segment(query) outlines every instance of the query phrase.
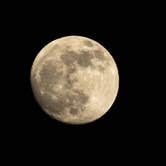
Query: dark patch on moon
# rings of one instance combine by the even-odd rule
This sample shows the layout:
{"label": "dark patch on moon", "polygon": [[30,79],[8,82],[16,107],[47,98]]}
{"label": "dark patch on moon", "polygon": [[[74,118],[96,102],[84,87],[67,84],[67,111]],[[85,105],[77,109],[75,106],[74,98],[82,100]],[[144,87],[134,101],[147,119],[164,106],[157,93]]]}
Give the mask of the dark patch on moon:
{"label": "dark patch on moon", "polygon": [[63,97],[59,97],[59,99],[58,100],[54,102],[55,113],[58,113],[59,114],[64,112],[65,110],[66,105],[67,107],[67,103]]}
{"label": "dark patch on moon", "polygon": [[51,62],[45,62],[47,63],[43,64],[42,68],[39,74],[41,79],[41,84],[42,88],[44,88],[46,90],[50,89],[48,88],[53,84],[57,84],[62,76],[63,75],[63,71],[59,69],[57,69],[56,63],[53,61],[49,61]]}
{"label": "dark patch on moon", "polygon": [[74,73],[76,70],[76,68],[74,64],[73,66],[69,66],[67,72],[70,74]]}
{"label": "dark patch on moon", "polygon": [[[81,111],[79,110],[83,110],[84,106],[88,101],[89,97],[84,93],[80,90],[72,90],[68,93],[64,93],[64,95],[59,98],[58,101],[53,104],[55,104],[55,108],[59,110],[64,111],[65,111],[67,107],[68,108],[70,109],[70,112],[72,115],[77,114]],[[67,101],[68,99],[68,103]]]}
{"label": "dark patch on moon", "polygon": [[106,68],[102,66],[98,66],[98,70],[101,72],[103,72],[105,69]]}
{"label": "dark patch on moon", "polygon": [[73,87],[73,83],[77,81],[77,78],[72,78],[71,79],[70,74],[67,75],[65,81],[66,79],[65,84],[65,88],[70,89]]}
{"label": "dark patch on moon", "polygon": [[79,98],[79,102],[83,104],[84,104],[88,101],[89,97],[86,95],[85,94],[82,90],[72,90],[77,94],[75,95]]}
{"label": "dark patch on moon", "polygon": [[78,80],[76,78],[72,78],[71,75],[76,71],[76,67],[74,63],[75,62],[77,62],[78,56],[78,54],[74,51],[66,50],[66,52],[61,55],[61,59],[64,64],[66,65],[67,69],[67,73],[66,73],[67,75],[65,77],[65,85],[64,85],[66,89],[71,89],[73,87],[73,83]]}
{"label": "dark patch on moon", "polygon": [[87,67],[91,65],[92,65],[91,60],[93,57],[93,55],[88,51],[81,51],[81,53],[79,53],[78,57],[79,55],[78,60],[78,64],[83,67]]}
{"label": "dark patch on moon", "polygon": [[68,98],[70,102],[69,106],[70,110],[70,112],[72,115],[76,115],[77,114],[81,111],[84,111],[84,106],[88,101],[89,97],[82,91],[80,90],[73,90],[74,94],[73,94]]}
{"label": "dark patch on moon", "polygon": [[73,90],[72,88],[71,93],[68,94],[68,96],[65,96],[68,98],[69,102],[71,105],[75,105],[75,104],[80,106],[88,102],[89,97],[82,91],[77,89],[78,90]]}
{"label": "dark patch on moon", "polygon": [[61,58],[64,63],[65,64],[69,66],[70,65],[71,65],[76,61],[77,57],[77,53],[73,51],[67,51],[61,55]]}
{"label": "dark patch on moon", "polygon": [[88,40],[84,40],[83,43],[84,45],[89,47],[93,47],[93,43],[92,42]]}
{"label": "dark patch on moon", "polygon": [[102,60],[106,60],[105,55],[104,57],[104,52],[103,51],[98,49],[99,50],[94,50],[94,54],[97,59]]}
{"label": "dark patch on moon", "polygon": [[65,78],[65,84],[64,84],[66,89],[71,89],[73,87],[73,83],[77,81],[77,78],[76,77],[72,77],[72,75],[76,70],[76,66],[74,65],[70,65],[72,66],[67,66],[67,74]]}
{"label": "dark patch on moon", "polygon": [[77,115],[79,113],[77,108],[73,108],[73,106],[70,110],[70,113],[73,115]]}
{"label": "dark patch on moon", "polygon": [[[54,61],[49,60],[44,63],[39,73],[41,80],[41,82],[37,84],[39,85],[40,83],[40,88],[45,92],[44,95],[39,94],[39,91],[37,95],[40,101],[38,102],[41,103],[42,107],[48,110],[48,113],[53,114],[61,115],[62,113],[63,115],[66,110],[66,108],[69,108],[72,115],[75,115],[84,110],[84,106],[88,101],[89,97],[81,90],[75,89],[73,89],[73,83],[78,80],[77,79],[70,76],[76,71],[76,67],[73,65],[68,65],[70,64],[76,60],[77,55],[78,59],[83,56],[88,57],[86,58],[90,60],[90,55],[86,54],[87,55],[83,54],[78,55],[74,52],[70,52],[71,54],[67,56],[65,54],[60,57],[64,60],[63,61],[67,67],[67,75],[63,78],[66,82],[64,92],[60,95],[56,94],[57,99],[53,99],[51,96],[53,92],[52,89],[52,85],[57,85],[59,84],[59,80],[62,79],[63,72],[61,69],[57,68],[56,62]],[[71,57],[67,59],[66,60],[67,57]]]}
{"label": "dark patch on moon", "polygon": [[[91,52],[87,51],[80,51],[80,53],[77,53],[73,51],[68,51],[61,55],[62,62],[66,65],[67,69],[67,75],[63,77],[63,72],[61,69],[57,68],[56,62],[51,60],[47,60],[43,65],[41,70],[39,74],[40,74],[41,81],[40,86],[43,90],[45,92],[47,92],[42,96],[41,94],[40,97],[39,97],[41,101],[40,102],[43,106],[45,108],[52,114],[54,113],[59,115],[64,113],[67,109],[71,109],[69,111],[73,116],[85,110],[85,105],[88,101],[89,100],[89,96],[85,94],[82,90],[78,89],[74,89],[73,85],[75,81],[79,81],[75,78],[71,77],[74,72],[76,71],[76,67],[74,63],[75,62],[76,62],[82,67],[86,67],[90,66],[93,68],[94,66],[91,61],[91,60],[94,56]],[[65,81],[64,88],[65,88],[63,93],[62,94],[58,96],[58,91],[57,94],[57,99],[53,99],[51,96],[52,92],[52,85],[59,84],[59,80],[63,79],[62,78],[62,76]],[[94,52],[96,58],[104,60],[103,52],[101,50],[97,50]],[[103,72],[104,68],[105,67],[100,66],[96,66],[95,68]]]}
{"label": "dark patch on moon", "polygon": [[50,96],[52,95],[50,91],[50,93],[46,93],[42,96],[37,96],[42,107],[48,110],[48,113],[53,114],[61,115],[64,114],[67,109],[67,108],[71,110],[69,112],[73,115],[75,115],[79,113],[81,111],[85,111],[84,106],[88,101],[89,98],[83,91],[79,90],[70,90],[72,91],[67,91],[70,93],[65,92],[63,95],[59,95],[59,97],[57,93],[57,99],[54,99]]}
{"label": "dark patch on moon", "polygon": [[40,98],[40,103],[43,108],[48,110],[48,113],[53,114],[51,113],[59,114],[63,113],[63,110],[61,109],[62,107],[61,108],[61,103],[56,101],[55,99],[52,99],[51,94],[47,93],[46,93],[42,96],[40,96],[39,100]]}

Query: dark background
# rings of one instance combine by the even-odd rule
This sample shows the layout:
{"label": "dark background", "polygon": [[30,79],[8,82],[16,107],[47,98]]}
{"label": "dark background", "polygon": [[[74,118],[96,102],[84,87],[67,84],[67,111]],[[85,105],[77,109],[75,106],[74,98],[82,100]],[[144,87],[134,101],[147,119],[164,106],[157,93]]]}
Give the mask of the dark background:
{"label": "dark background", "polygon": [[[148,104],[153,102],[148,96],[151,95],[151,86],[147,80],[153,77],[150,68],[153,64],[154,58],[150,51],[155,35],[152,29],[156,15],[152,7],[145,4],[132,3],[128,4],[127,3],[111,4],[95,2],[95,5],[85,2],[70,3],[64,2],[64,4],[57,3],[53,4],[43,3],[37,4],[21,2],[17,4],[10,4],[11,8],[8,9],[9,13],[5,15],[3,27],[5,36],[5,50],[8,54],[7,59],[3,64],[10,63],[10,69],[4,69],[8,74],[4,74],[5,82],[8,86],[9,91],[9,95],[2,97],[11,102],[6,105],[8,109],[6,118],[1,117],[4,120],[3,125],[6,129],[4,130],[7,136],[6,140],[10,150],[7,152],[23,156],[28,160],[34,155],[34,159],[39,154],[40,161],[47,156],[56,162],[60,156],[64,156],[64,161],[67,156],[71,156],[71,162],[77,158],[86,158],[79,161],[81,163],[91,159],[98,160],[103,157],[105,162],[106,159],[115,159],[111,155],[119,156],[120,160],[132,162],[131,158],[137,163],[145,158],[148,159],[147,155],[154,147],[151,143],[151,139],[155,128],[153,116],[155,114]],[[68,35],[79,35],[91,38],[103,45],[112,55],[116,62],[118,67],[120,80],[119,91],[116,100],[108,113],[98,120],[89,124],[77,126],[63,124],[52,119],[48,115],[44,113],[35,100],[32,93],[30,82],[30,72],[32,63],[39,51],[48,43],[53,40]],[[29,155],[22,155],[27,152]],[[8,76],[10,72],[10,79]]]}

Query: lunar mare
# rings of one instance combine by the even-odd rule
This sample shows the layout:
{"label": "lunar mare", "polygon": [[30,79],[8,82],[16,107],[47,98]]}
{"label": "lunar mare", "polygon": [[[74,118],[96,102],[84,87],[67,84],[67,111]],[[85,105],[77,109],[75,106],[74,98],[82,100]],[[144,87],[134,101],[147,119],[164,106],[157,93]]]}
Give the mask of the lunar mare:
{"label": "lunar mare", "polygon": [[53,118],[65,123],[74,124],[83,124],[91,122],[98,119],[106,113],[112,105],[117,95],[118,90],[119,86],[119,79],[118,70],[114,60],[110,53],[101,45],[95,41],[91,39],[85,37],[79,36],[67,36],[55,40],[46,45],[38,54],[35,59],[32,66],[31,73],[31,83],[33,92],[36,99],[39,104],[43,110]]}

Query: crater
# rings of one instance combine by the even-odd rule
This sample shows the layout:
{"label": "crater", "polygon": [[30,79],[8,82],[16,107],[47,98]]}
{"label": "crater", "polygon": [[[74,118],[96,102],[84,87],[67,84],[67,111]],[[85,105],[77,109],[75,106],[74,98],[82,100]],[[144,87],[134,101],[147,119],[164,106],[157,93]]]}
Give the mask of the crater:
{"label": "crater", "polygon": [[97,59],[102,60],[106,60],[105,55],[104,57],[104,52],[101,50],[94,50],[94,54]]}
{"label": "crater", "polygon": [[98,66],[98,70],[101,72],[103,72],[105,69],[106,68],[102,66]]}
{"label": "crater", "polygon": [[91,60],[93,57],[93,55],[88,51],[81,51],[81,52],[78,56],[78,61],[77,61],[79,65],[83,67],[87,67],[91,65],[92,65]]}
{"label": "crater", "polygon": [[79,113],[78,109],[74,108],[72,108],[71,107],[70,112],[72,115],[77,115]]}
{"label": "crater", "polygon": [[83,42],[85,46],[92,47],[93,47],[93,43],[92,42],[88,40],[84,40]]}

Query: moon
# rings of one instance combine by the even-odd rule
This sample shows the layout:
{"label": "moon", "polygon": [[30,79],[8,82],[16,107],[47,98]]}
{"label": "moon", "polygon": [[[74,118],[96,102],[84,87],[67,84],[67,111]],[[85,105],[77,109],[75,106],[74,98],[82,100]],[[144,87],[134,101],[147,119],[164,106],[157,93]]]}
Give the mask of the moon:
{"label": "moon", "polygon": [[71,124],[84,124],[92,122],[98,119],[104,115],[110,108],[114,102],[118,92],[119,84],[119,76],[117,66],[112,56],[102,45],[95,41],[89,38],[80,36],[67,36],[55,40],[46,45],[38,54],[35,59],[32,65],[31,72],[31,84],[32,90],[36,100],[44,111],[54,119],[64,123]]}

